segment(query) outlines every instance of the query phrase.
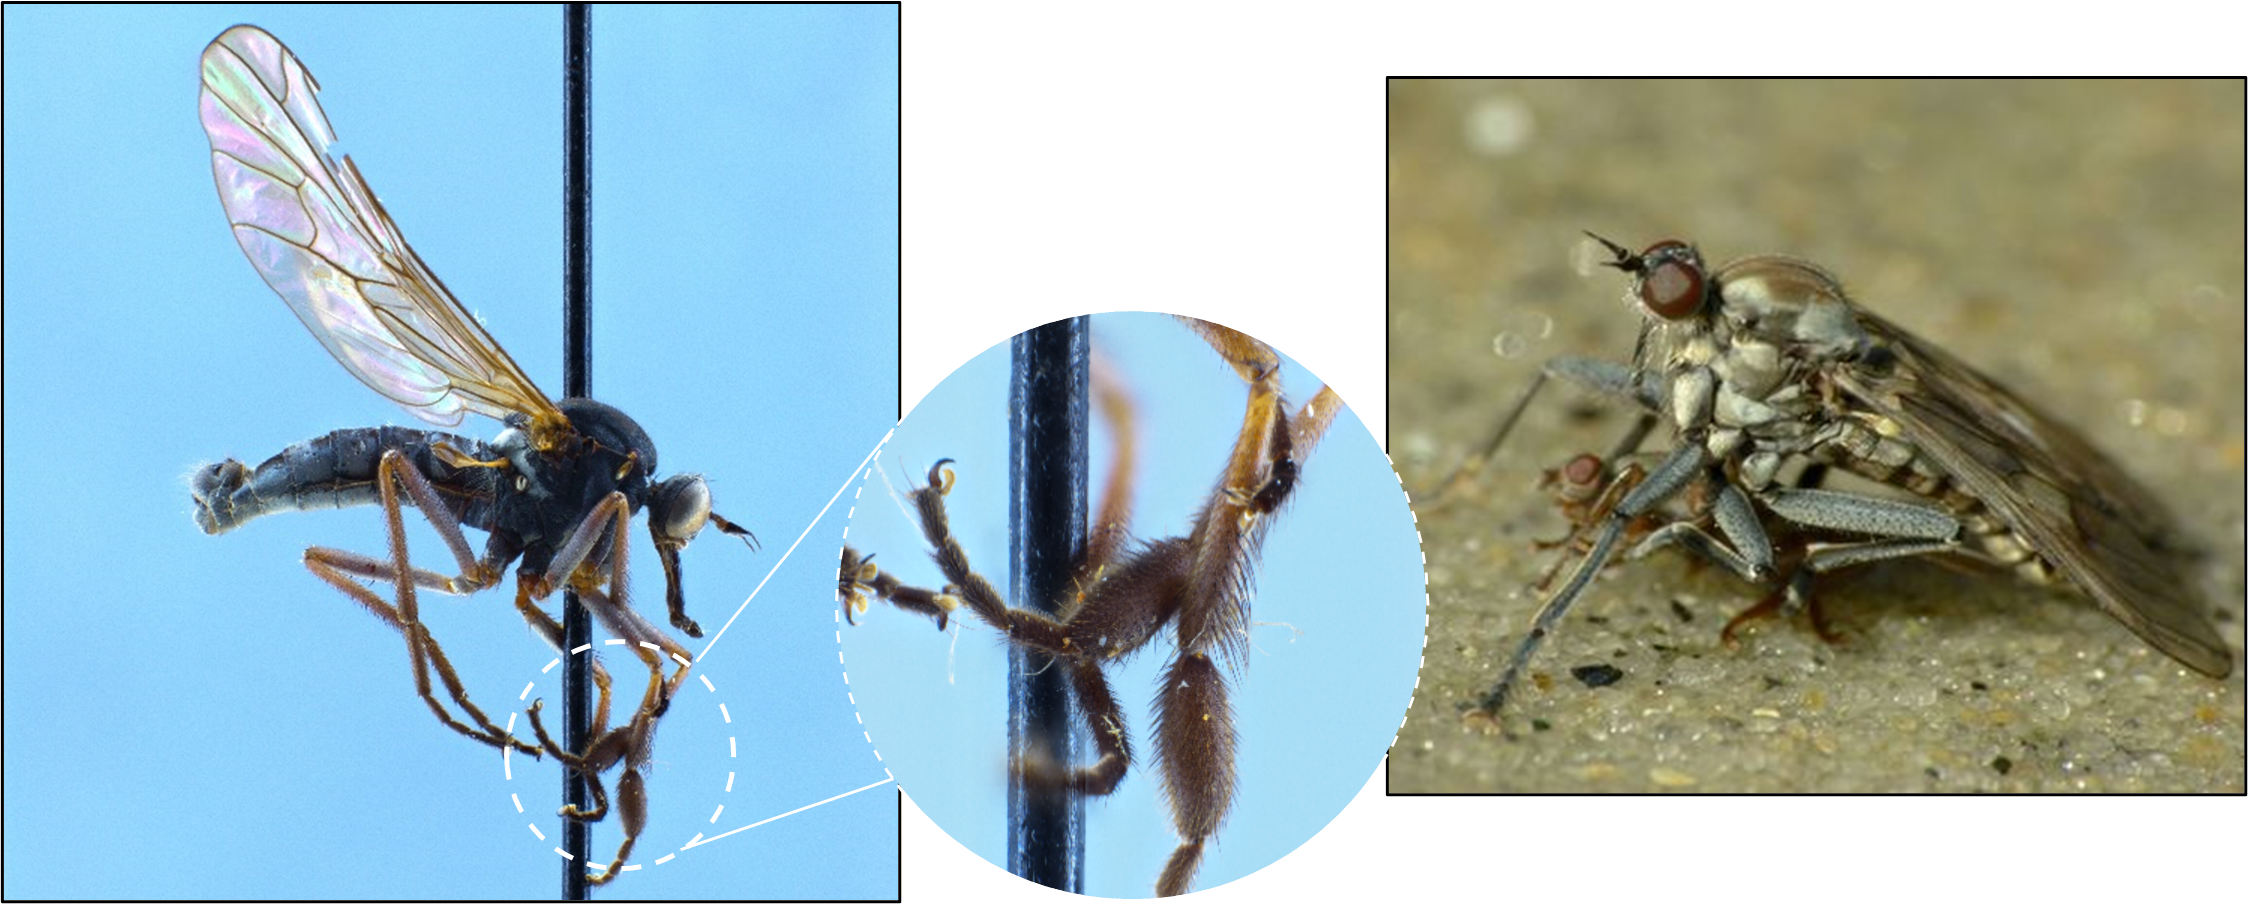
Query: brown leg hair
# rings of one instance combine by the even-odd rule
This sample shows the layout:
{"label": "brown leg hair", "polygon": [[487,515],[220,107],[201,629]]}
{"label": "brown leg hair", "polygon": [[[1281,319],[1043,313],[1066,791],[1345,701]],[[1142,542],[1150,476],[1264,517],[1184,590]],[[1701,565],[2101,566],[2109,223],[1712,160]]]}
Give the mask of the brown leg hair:
{"label": "brown leg hair", "polygon": [[[610,699],[606,673],[597,666],[595,676],[602,692],[583,752],[566,751],[549,736],[540,714],[544,701],[535,702],[529,711],[530,722],[542,748],[586,780],[595,802],[590,810],[565,805],[558,814],[582,822],[600,821],[609,811],[610,803],[599,774],[622,764],[615,803],[626,835],[605,871],[587,880],[593,886],[613,881],[629,857],[646,822],[647,800],[642,770],[651,757],[654,728],[689,671],[691,660],[683,647],[632,609],[626,596],[629,507],[622,494],[612,493],[581,521],[546,572],[527,582],[546,589],[566,577],[587,607],[609,632],[624,640],[650,671],[649,683],[633,716],[621,726],[607,728]],[[543,634],[550,625],[558,638],[561,629],[539,608],[532,606]],[[662,656],[672,656],[680,665],[669,681],[664,678]],[[606,563],[589,562],[586,555],[596,549],[606,549]]]}
{"label": "brown leg hair", "polygon": [[[646,784],[640,772],[650,757],[655,724],[688,674],[692,658],[684,647],[631,609],[626,594],[630,506],[622,493],[612,493],[581,521],[545,572],[518,575],[516,608],[533,630],[562,650],[562,626],[536,604],[567,580],[606,629],[626,641],[650,671],[649,684],[633,717],[622,726],[609,728],[613,680],[597,659],[592,672],[599,694],[584,751],[568,752],[549,737],[541,721],[542,700],[527,710],[539,744],[534,746],[501,730],[471,701],[450,659],[418,616],[418,589],[427,588],[452,593],[471,593],[498,583],[501,565],[474,557],[456,520],[426,478],[397,450],[390,450],[378,462],[377,481],[390,544],[387,560],[319,546],[305,552],[306,568],[406,637],[417,692],[441,723],[475,741],[537,757],[548,753],[587,779],[596,803],[589,811],[565,806],[560,815],[588,823],[606,817],[611,801],[598,775],[622,762],[625,767],[616,798],[626,835],[612,863],[589,883],[605,884],[621,870],[646,822]],[[401,487],[440,535],[461,569],[457,577],[444,576],[409,564],[399,491]],[[434,693],[429,675],[432,669],[468,722],[455,718]],[[357,579],[387,582],[395,589],[395,603],[383,599]],[[662,657],[671,656],[680,666],[667,681]],[[600,562],[590,554],[604,549]]]}
{"label": "brown leg hair", "polygon": [[[1182,839],[1157,881],[1158,895],[1180,895],[1191,888],[1208,840],[1223,824],[1236,791],[1236,738],[1221,656],[1237,667],[1247,645],[1249,599],[1268,517],[1286,505],[1299,478],[1300,463],[1316,447],[1341,405],[1333,391],[1325,388],[1292,415],[1280,395],[1279,355],[1260,341],[1214,323],[1185,320],[1241,377],[1250,390],[1242,425],[1216,486],[1187,535],[1131,545],[1127,541],[1133,456],[1130,401],[1098,365],[1092,381],[1118,437],[1117,462],[1087,536],[1086,554],[1075,569],[1076,599],[1064,602],[1061,618],[1012,606],[974,567],[950,527],[945,501],[957,478],[948,459],[935,464],[909,499],[946,584],[942,593],[907,587],[846,546],[839,571],[839,596],[847,614],[864,610],[871,595],[942,620],[952,607],[963,607],[1018,646],[1054,655],[1069,671],[1074,693],[1094,740],[1097,759],[1064,775],[1055,769],[1042,776],[1083,795],[1106,795],[1118,788],[1133,758],[1130,734],[1102,669],[1106,662],[1133,653],[1169,625],[1175,628],[1176,648],[1158,698],[1154,748],[1175,828]],[[1016,764],[1026,772],[1047,772],[1038,764]],[[937,598],[949,598],[951,605],[932,613]]]}
{"label": "brown leg hair", "polygon": [[[378,464],[377,481],[388,534],[389,560],[323,547],[308,548],[303,559],[308,570],[396,630],[406,638],[416,691],[441,723],[467,737],[492,746],[540,756],[540,749],[507,734],[473,704],[448,657],[418,616],[418,587],[461,593],[483,588],[496,581],[496,569],[478,561],[470,552],[449,509],[439,502],[434,489],[397,450],[385,452]],[[461,576],[450,578],[410,566],[398,490],[402,486],[442,536],[462,568]],[[474,723],[474,727],[455,718],[434,695],[429,675],[433,666],[453,703]],[[395,590],[396,604],[385,601],[354,577],[389,582]]]}

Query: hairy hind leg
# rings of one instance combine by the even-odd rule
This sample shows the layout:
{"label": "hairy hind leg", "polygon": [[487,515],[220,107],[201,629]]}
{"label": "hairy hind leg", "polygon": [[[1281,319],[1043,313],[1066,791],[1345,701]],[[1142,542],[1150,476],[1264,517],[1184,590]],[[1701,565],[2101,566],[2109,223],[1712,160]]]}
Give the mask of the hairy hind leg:
{"label": "hairy hind leg", "polygon": [[[387,561],[324,546],[308,548],[303,559],[308,570],[401,633],[407,641],[416,690],[441,723],[470,738],[492,746],[538,756],[540,748],[516,739],[497,726],[472,702],[449,659],[418,616],[418,587],[465,593],[491,585],[496,569],[474,558],[461,535],[459,524],[426,480],[398,450],[388,450],[379,461],[377,473],[380,500],[386,523],[390,556]],[[402,485],[427,519],[435,526],[462,567],[462,576],[450,578],[410,566],[398,489]],[[436,697],[428,675],[433,666],[453,702],[475,723],[473,727],[454,717]],[[395,589],[396,605],[383,600],[354,577],[389,582]]]}
{"label": "hairy hind leg", "polygon": [[1222,671],[1205,653],[1189,653],[1176,657],[1165,670],[1164,691],[1159,695],[1155,747],[1164,789],[1181,843],[1169,859],[1156,885],[1159,897],[1185,894],[1198,871],[1207,839],[1220,828],[1230,808],[1236,788],[1235,753],[1237,739]]}
{"label": "hairy hind leg", "polygon": [[[610,804],[599,774],[622,764],[615,803],[626,835],[606,870],[588,880],[591,885],[605,884],[621,871],[645,826],[647,802],[642,768],[651,757],[655,726],[686,677],[692,661],[686,649],[631,608],[627,594],[630,509],[622,494],[612,492],[587,515],[564,542],[547,571],[534,582],[543,589],[567,580],[589,610],[609,632],[624,640],[649,670],[649,682],[639,706],[623,725],[605,729],[610,688],[602,681],[602,696],[583,751],[565,751],[546,733],[535,704],[530,717],[542,747],[586,780],[596,803],[590,810],[565,805],[559,812],[563,817],[588,823],[606,817]],[[605,567],[593,567],[585,560],[607,540]],[[542,611],[532,606],[538,617],[533,626],[560,631]],[[663,657],[668,656],[680,665],[672,679],[664,679]]]}

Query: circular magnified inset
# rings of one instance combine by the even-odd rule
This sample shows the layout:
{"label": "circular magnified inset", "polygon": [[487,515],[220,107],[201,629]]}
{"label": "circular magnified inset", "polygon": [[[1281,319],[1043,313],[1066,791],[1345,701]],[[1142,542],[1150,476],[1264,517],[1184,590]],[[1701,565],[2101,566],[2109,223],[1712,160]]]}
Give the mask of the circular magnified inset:
{"label": "circular magnified inset", "polygon": [[[978,855],[1013,871],[1052,849],[1025,850],[1011,798],[1059,787],[1083,814],[1066,832],[1078,840],[1084,894],[1137,898],[1221,885],[1274,863],[1321,830],[1366,784],[1393,740],[1412,690],[1424,638],[1425,587],[1417,536],[1398,478],[1362,422],[1312,375],[1255,339],[1216,325],[1158,314],[1124,313],[1086,317],[1089,357],[1084,517],[1090,558],[1068,566],[1057,600],[1019,599],[1010,579],[1010,384],[1014,342],[998,344],[961,367],[914,408],[879,455],[849,525],[846,586],[868,604],[841,627],[846,671],[870,738],[903,789],[934,822]],[[1062,654],[1030,671],[1071,688],[1068,763],[1036,738],[1020,751],[1010,743],[1011,658],[1017,648]],[[951,574],[931,556],[932,502],[966,561]],[[1122,540],[1104,552],[1101,524],[1120,525]],[[1053,617],[1003,611],[1042,603],[1061,611]],[[994,598],[978,601],[971,572],[987,580]]]}

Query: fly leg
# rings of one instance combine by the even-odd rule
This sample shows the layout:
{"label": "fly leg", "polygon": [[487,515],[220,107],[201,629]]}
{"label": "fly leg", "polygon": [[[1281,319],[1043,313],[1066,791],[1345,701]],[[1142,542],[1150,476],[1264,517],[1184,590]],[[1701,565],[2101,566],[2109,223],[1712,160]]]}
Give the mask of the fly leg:
{"label": "fly leg", "polygon": [[1055,656],[1067,669],[1099,757],[1093,765],[1062,774],[1051,764],[1024,762],[1014,766],[1032,780],[1063,785],[1081,794],[1102,795],[1114,791],[1129,768],[1130,746],[1123,716],[1100,671],[1104,661],[1136,650],[1175,615],[1176,600],[1192,557],[1182,539],[1161,540],[1113,565],[1079,568],[1091,585],[1066,622],[1037,611],[1010,606],[988,580],[973,570],[963,546],[950,531],[944,500],[956,479],[947,459],[931,467],[927,484],[910,495],[937,564],[949,583],[943,592],[959,599],[967,610],[1021,647]]}
{"label": "fly leg", "polygon": [[855,548],[845,545],[838,573],[838,599],[847,622],[856,626],[855,615],[867,612],[872,598],[879,597],[905,610],[934,618],[940,632],[947,628],[950,614],[962,604],[957,596],[908,585],[878,567],[870,554],[862,556]]}
{"label": "fly leg", "polygon": [[1810,584],[1817,576],[1875,562],[1959,551],[1963,526],[1956,516],[1939,506],[1818,489],[1771,488],[1759,495],[1766,509],[1795,526],[1866,538],[1860,541],[1808,543],[1803,563],[1788,583],[1787,611],[1804,608],[1810,598]]}
{"label": "fly leg", "polygon": [[1837,571],[1877,561],[1955,551],[1959,524],[1946,511],[1921,504],[1796,487],[1766,491],[1763,497],[1786,526],[1876,536],[1872,541],[1821,544],[1796,537],[1784,552],[1775,552],[1746,494],[1731,484],[1720,484],[1711,509],[1723,539],[1713,536],[1693,521],[1676,521],[1659,527],[1633,548],[1626,558],[1636,560],[1673,545],[1757,584],[1777,584],[1760,602],[1732,617],[1720,633],[1727,646],[1736,645],[1739,627],[1760,618],[1806,611],[1820,639],[1833,643],[1839,638],[1827,623],[1813,591],[1816,583]]}
{"label": "fly leg", "polygon": [[[1060,608],[1065,612],[1075,609],[1127,539],[1136,451],[1133,401],[1102,358],[1096,355],[1092,360],[1091,383],[1100,410],[1110,426],[1114,444],[1113,464],[1102,490],[1100,506],[1088,526],[1085,553],[1073,571],[1076,597]],[[847,621],[856,626],[856,616],[865,613],[875,598],[885,599],[902,609],[933,618],[941,632],[948,627],[950,614],[963,604],[959,595],[909,585],[874,564],[874,556],[844,545],[838,573],[838,600]]]}
{"label": "fly leg", "polygon": [[1698,437],[1687,436],[1649,473],[1647,478],[1624,497],[1601,523],[1591,547],[1562,588],[1536,613],[1531,628],[1514,651],[1497,682],[1465,715],[1469,721],[1492,726],[1527,662],[1555,623],[1561,618],[1613,555],[1618,541],[1636,519],[1655,510],[1693,484],[1709,463],[1707,450]]}
{"label": "fly leg", "polygon": [[1281,398],[1275,354],[1269,366],[1252,372],[1229,348],[1212,341],[1251,385],[1242,427],[1217,490],[1198,513],[1187,537],[1153,543],[1126,561],[1070,621],[1081,637],[1102,638],[1174,622],[1177,650],[1169,664],[1156,703],[1155,758],[1180,842],[1160,875],[1156,890],[1160,896],[1181,895],[1191,888],[1209,842],[1229,813],[1237,789],[1236,733],[1225,676],[1213,653],[1239,661],[1246,653],[1250,585],[1269,516],[1286,502],[1300,476],[1300,463],[1311,453],[1341,404],[1327,387],[1293,415]]}
{"label": "fly leg", "polygon": [[1729,647],[1737,646],[1737,629],[1750,621],[1798,610],[1808,611],[1814,631],[1829,644],[1837,640],[1811,590],[1815,575],[1807,566],[1807,546],[1799,542],[1776,552],[1739,489],[1727,483],[1720,489],[1713,513],[1725,539],[1713,536],[1694,522],[1672,522],[1652,532],[1628,553],[1627,559],[1642,559],[1665,547],[1676,546],[1695,556],[1697,561],[1714,564],[1758,585],[1774,584],[1774,575],[1787,575],[1756,604],[1733,616],[1720,631],[1721,640]]}
{"label": "fly leg", "polygon": [[1770,580],[1776,566],[1775,551],[1746,494],[1730,483],[1719,483],[1711,510],[1712,519],[1725,538],[1721,541],[1690,521],[1676,521],[1658,528],[1641,541],[1626,557],[1632,560],[1642,558],[1665,546],[1679,546],[1754,583],[1763,584]]}
{"label": "fly leg", "polygon": [[616,877],[636,845],[637,837],[645,827],[647,813],[645,783],[638,765],[631,762],[632,751],[646,751],[653,726],[637,719],[617,728],[589,733],[590,738],[583,756],[567,752],[549,736],[540,715],[544,702],[540,700],[533,703],[528,712],[533,729],[542,746],[568,768],[584,777],[595,801],[593,809],[581,811],[573,806],[565,806],[559,815],[584,822],[598,821],[607,814],[610,802],[598,775],[621,761],[626,762],[625,772],[618,782],[617,806],[625,836],[611,862],[600,874],[588,877],[588,885],[603,885]]}
{"label": "fly leg", "polygon": [[[973,591],[977,616],[1026,647],[1053,655],[1068,672],[1076,702],[1096,746],[1093,764],[1067,772],[1052,762],[1038,762],[1035,751],[1015,766],[1029,782],[1092,796],[1111,794],[1127,772],[1132,752],[1126,722],[1102,670],[1103,658],[1069,641],[1073,621],[1082,617],[1095,627],[1077,632],[1083,636],[1097,636],[1138,647],[1169,617],[1161,598],[1182,568],[1176,540],[1158,542],[1134,553],[1126,563],[1110,567],[1128,538],[1135,455],[1134,404],[1097,356],[1092,368],[1092,387],[1116,446],[1098,510],[1089,524],[1084,552],[1071,571],[1075,593],[1059,607],[1061,619],[1009,606],[968,563],[965,551],[950,534],[943,500],[956,478],[945,460],[930,469],[928,484],[910,496],[949,585],[942,592],[907,586],[846,545],[839,568],[839,595],[847,617],[864,610],[870,596],[880,596],[903,608],[937,618],[940,630]],[[1218,345],[1230,332],[1214,327],[1211,342]]]}
{"label": "fly leg", "polygon": [[[1581,554],[1590,550],[1592,532],[1615,508],[1626,494],[1646,479],[1646,470],[1637,463],[1630,463],[1612,473],[1604,461],[1589,454],[1581,454],[1571,459],[1559,469],[1547,472],[1546,483],[1554,487],[1556,502],[1571,523],[1571,532],[1554,541],[1533,541],[1533,547],[1539,551],[1562,550],[1531,586],[1540,593],[1547,591],[1568,560],[1566,553]],[[1630,529],[1637,532],[1645,527],[1643,519]]]}
{"label": "fly leg", "polygon": [[1816,634],[1829,643],[1837,639],[1818,606],[1813,587],[1818,580],[1839,570],[1883,560],[1949,552],[1958,549],[1959,521],[1941,508],[1916,503],[1815,489],[1779,488],[1764,491],[1760,498],[1789,527],[1873,537],[1865,541],[1822,543],[1799,540],[1783,556],[1775,552],[1746,494],[1729,483],[1719,487],[1711,512],[1724,540],[1714,537],[1692,522],[1675,522],[1658,529],[1633,549],[1628,558],[1639,559],[1665,546],[1677,546],[1757,584],[1771,584],[1776,575],[1786,575],[1765,598],[1730,619],[1720,634],[1727,646],[1737,644],[1736,633],[1743,624],[1767,616],[1808,612]]}
{"label": "fly leg", "polygon": [[1880,561],[1957,552],[1960,544],[1954,540],[1896,538],[1850,543],[1806,543],[1796,555],[1798,565],[1787,572],[1789,578],[1756,604],[1733,617],[1722,630],[1721,637],[1728,646],[1738,645],[1736,634],[1740,626],[1759,618],[1802,612],[1807,613],[1814,631],[1822,640],[1830,644],[1840,641],[1840,636],[1827,622],[1815,588],[1834,579],[1844,570]]}
{"label": "fly leg", "polygon": [[[1559,549],[1578,556],[1592,550],[1592,532],[1625,495],[1649,475],[1636,460],[1614,469],[1594,453],[1584,452],[1546,473],[1539,485],[1553,491],[1553,502],[1569,520],[1572,532],[1557,539],[1532,542],[1537,550]],[[1688,488],[1685,514],[1678,518],[1662,513],[1642,516],[1625,529],[1625,540],[1633,546],[1618,562],[1634,562],[1674,546],[1693,555],[1693,564],[1711,564],[1755,581],[1759,566],[1705,529],[1716,493],[1707,486],[1723,486],[1713,477],[1705,477],[1701,492]],[[1801,597],[1812,617],[1812,626],[1826,642],[1835,640],[1806,581],[1800,586],[1793,578],[1803,565],[1807,545],[1794,530],[1786,538],[1793,541],[1776,549],[1771,567],[1789,577],[1758,603],[1724,625],[1724,643],[1732,646],[1735,627],[1779,611],[1789,600],[1789,591],[1801,587]],[[1558,555],[1530,586],[1544,594],[1570,558]],[[1725,504],[1738,509],[1738,498]]]}
{"label": "fly leg", "polygon": [[[610,865],[588,882],[602,885],[616,877],[635,845],[646,819],[645,783],[641,771],[651,756],[654,727],[690,669],[691,659],[683,647],[632,609],[627,598],[630,510],[624,495],[613,492],[594,507],[565,541],[545,572],[533,578],[537,589],[549,588],[566,579],[605,629],[626,641],[649,669],[651,679],[638,709],[624,725],[605,730],[608,703],[606,686],[583,752],[564,751],[547,735],[534,709],[531,720],[542,746],[586,780],[596,800],[590,811],[566,805],[559,815],[588,823],[605,817],[609,803],[598,774],[621,763],[625,769],[618,782],[617,803],[626,835]],[[670,656],[681,664],[672,680],[664,680],[662,654]],[[587,560],[606,541],[607,567],[591,567]],[[600,579],[606,574],[606,591]]]}
{"label": "fly leg", "polygon": [[[1659,410],[1664,391],[1657,375],[1644,373],[1627,364],[1574,356],[1557,356],[1546,361],[1532,381],[1502,415],[1490,438],[1479,452],[1468,457],[1443,482],[1438,492],[1439,499],[1448,498],[1461,487],[1473,481],[1511,433],[1520,418],[1549,379],[1559,379],[1607,398],[1634,403],[1644,411]],[[1609,457],[1610,461],[1619,460],[1633,450],[1654,425],[1651,418],[1643,416],[1627,448]]]}
{"label": "fly leg", "polygon": [[[407,641],[416,690],[441,723],[474,740],[503,749],[512,748],[535,757],[540,749],[510,736],[473,704],[448,657],[418,616],[418,587],[465,595],[496,583],[497,567],[477,559],[466,544],[458,522],[430,484],[397,449],[384,451],[376,469],[379,495],[388,532],[389,560],[325,547],[308,548],[303,559],[308,570],[401,633]],[[410,566],[398,490],[401,486],[443,539],[461,567],[461,576],[450,578]],[[453,702],[474,722],[474,727],[455,718],[434,695],[429,675],[433,666]],[[386,602],[355,578],[384,581],[395,587],[396,604]]]}
{"label": "fly leg", "polygon": [[[651,670],[651,698],[658,700],[657,709],[668,702],[671,693],[683,684],[693,660],[689,651],[631,608],[627,594],[630,504],[621,493],[612,493],[597,504],[567,537],[544,572],[530,577],[534,582],[531,597],[542,599],[565,582],[581,596],[591,614],[611,633],[624,640]],[[662,659],[667,656],[680,664],[670,681],[662,679]],[[588,561],[598,551],[608,560],[598,568]],[[606,575],[607,591],[601,589]]]}
{"label": "fly leg", "polygon": [[1155,746],[1165,792],[1181,842],[1167,862],[1157,882],[1157,896],[1178,896],[1188,891],[1202,859],[1207,839],[1217,831],[1231,807],[1237,778],[1234,759],[1237,737],[1223,672],[1205,653],[1181,651],[1164,670],[1164,689],[1157,699]]}
{"label": "fly leg", "polygon": [[1954,552],[1960,548],[1961,523],[1945,509],[1925,504],[1816,489],[1777,488],[1764,491],[1761,498],[1767,509],[1791,524],[1816,530],[1871,538],[1847,542],[1803,542],[1798,562],[1781,585],[1754,606],[1731,618],[1720,634],[1728,645],[1736,644],[1735,631],[1746,622],[1771,615],[1808,611],[1814,631],[1827,643],[1838,639],[1826,622],[1813,590],[1820,579],[1842,570],[1886,560]]}
{"label": "fly leg", "polygon": [[1837,642],[1838,636],[1830,629],[1812,591],[1814,577],[1821,577],[1806,567],[1808,547],[1799,540],[1774,552],[1762,567],[1695,524],[1676,521],[1653,532],[1626,556],[1633,561],[1650,555],[1663,548],[1675,546],[1693,555],[1697,561],[1712,563],[1756,584],[1771,584],[1770,575],[1786,575],[1760,601],[1732,617],[1720,631],[1721,641],[1730,648],[1738,645],[1737,630],[1749,622],[1802,609],[1808,613],[1814,630],[1825,642]]}
{"label": "fly leg", "polygon": [[[572,655],[565,642],[565,631],[563,625],[537,605],[537,599],[533,594],[537,583],[534,579],[518,577],[515,605],[519,613],[533,629],[554,649],[564,655]],[[597,701],[590,723],[589,736],[600,733],[608,724],[611,711],[612,693],[612,679],[599,657],[587,650],[593,684],[597,690]]]}

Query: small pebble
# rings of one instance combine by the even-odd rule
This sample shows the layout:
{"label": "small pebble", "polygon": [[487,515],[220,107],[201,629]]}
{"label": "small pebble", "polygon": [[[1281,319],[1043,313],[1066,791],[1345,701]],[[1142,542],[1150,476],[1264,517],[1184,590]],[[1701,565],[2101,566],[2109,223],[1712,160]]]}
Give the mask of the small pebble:
{"label": "small pebble", "polygon": [[1655,784],[1665,787],[1689,787],[1698,783],[1698,779],[1691,775],[1665,767],[1656,767],[1649,772],[1649,777]]}
{"label": "small pebble", "polygon": [[1598,688],[1614,684],[1622,678],[1624,673],[1613,666],[1604,663],[1571,668],[1571,675],[1588,688]]}

